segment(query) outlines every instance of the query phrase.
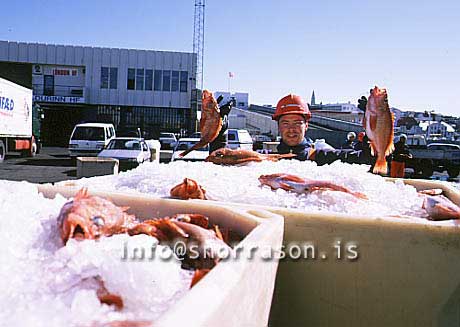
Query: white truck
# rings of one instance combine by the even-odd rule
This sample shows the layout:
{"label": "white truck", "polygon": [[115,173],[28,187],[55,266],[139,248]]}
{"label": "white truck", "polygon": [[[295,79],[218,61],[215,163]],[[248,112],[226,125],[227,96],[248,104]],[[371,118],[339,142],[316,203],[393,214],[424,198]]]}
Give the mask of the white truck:
{"label": "white truck", "polygon": [[34,156],[38,149],[37,143],[32,132],[32,113],[33,109],[32,104],[32,90],[21,86],[3,78],[0,78],[0,162],[4,161],[6,154],[13,152],[19,152],[25,156]]}
{"label": "white truck", "polygon": [[433,171],[437,171],[442,172],[446,170],[450,178],[454,178],[458,176],[460,171],[460,146],[455,144],[441,143],[430,143],[429,145],[423,135],[408,135],[407,144],[412,154],[413,158],[407,161],[406,167],[414,169],[414,173],[424,178],[429,178],[433,173]]}

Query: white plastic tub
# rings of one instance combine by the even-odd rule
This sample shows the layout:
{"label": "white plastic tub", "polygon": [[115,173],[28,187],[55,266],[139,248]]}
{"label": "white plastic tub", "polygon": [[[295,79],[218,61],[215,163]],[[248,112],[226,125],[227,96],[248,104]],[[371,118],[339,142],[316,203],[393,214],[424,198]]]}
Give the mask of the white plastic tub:
{"label": "white plastic tub", "polygon": [[[244,259],[227,261],[222,261],[214,268],[182,298],[155,322],[153,326],[264,326],[268,325],[268,320],[278,262],[274,260],[262,260],[257,256],[261,253],[257,253],[253,260]],[[233,209],[229,207],[215,204],[209,201],[185,201],[153,198],[115,193],[90,192],[90,194],[102,196],[109,198],[117,205],[130,207],[128,212],[134,214],[140,219],[159,217],[181,213],[199,213],[208,216],[212,222],[231,229],[245,236],[239,246],[249,247],[254,245],[276,249],[281,246],[283,231],[283,217],[266,211],[257,209]],[[74,188],[46,185],[38,185],[39,191],[51,199],[57,193],[67,197],[72,197],[79,189]]]}
{"label": "white plastic tub", "polygon": [[[285,217],[284,246],[293,243],[313,242],[318,254],[316,259],[290,261],[286,260],[280,261],[269,326],[460,326],[460,228],[451,222],[416,222],[403,218],[386,218],[352,217],[340,215],[311,214],[299,211],[272,207],[267,209]],[[460,193],[445,183],[425,181],[408,180],[404,183],[414,185],[418,190],[432,188],[442,188],[447,196],[456,203],[460,205]],[[348,243],[357,245],[358,259],[347,261],[345,249]],[[342,260],[335,259],[339,240],[342,247]],[[327,259],[322,259],[321,253],[327,254]]]}

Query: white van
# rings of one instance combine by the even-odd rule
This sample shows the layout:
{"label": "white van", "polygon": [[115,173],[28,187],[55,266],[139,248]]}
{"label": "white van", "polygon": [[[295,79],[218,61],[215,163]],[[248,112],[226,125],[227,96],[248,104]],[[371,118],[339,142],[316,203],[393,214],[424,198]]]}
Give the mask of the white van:
{"label": "white van", "polygon": [[74,128],[69,141],[69,154],[72,160],[75,160],[77,156],[97,156],[98,153],[105,148],[112,139],[115,138],[115,129],[112,123],[84,123],[82,124],[77,124]]}
{"label": "white van", "polygon": [[233,149],[238,149],[253,150],[253,141],[251,136],[247,130],[243,129],[228,129],[228,148]]}

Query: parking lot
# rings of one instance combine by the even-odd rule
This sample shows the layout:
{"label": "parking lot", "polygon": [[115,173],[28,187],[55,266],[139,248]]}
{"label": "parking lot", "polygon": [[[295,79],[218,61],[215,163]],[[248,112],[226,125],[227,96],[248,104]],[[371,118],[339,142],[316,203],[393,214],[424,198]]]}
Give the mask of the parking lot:
{"label": "parking lot", "polygon": [[0,163],[0,179],[3,179],[15,181],[26,181],[36,183],[56,182],[65,180],[76,179],[76,167],[73,165],[69,156],[67,148],[57,147],[44,147],[41,152],[34,157],[28,158],[12,155],[7,157],[3,163]]}

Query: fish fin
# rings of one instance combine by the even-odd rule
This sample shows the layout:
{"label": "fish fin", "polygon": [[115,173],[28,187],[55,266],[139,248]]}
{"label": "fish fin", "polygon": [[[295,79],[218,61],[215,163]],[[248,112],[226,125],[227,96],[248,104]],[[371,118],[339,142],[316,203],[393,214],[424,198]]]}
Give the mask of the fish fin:
{"label": "fish fin", "polygon": [[288,190],[292,190],[294,187],[292,185],[291,186],[289,182],[279,182],[280,187],[285,190],[288,191]]}
{"label": "fish fin", "polygon": [[291,153],[287,153],[289,154],[268,154],[268,156],[266,158],[271,161],[278,161],[279,159],[286,158],[290,158],[297,157],[297,154]]}
{"label": "fish fin", "polygon": [[358,192],[353,192],[352,194],[356,197],[361,199],[368,200],[368,198],[364,193]]}
{"label": "fish fin", "polygon": [[387,156],[391,154],[394,150],[394,148],[395,150],[393,141],[394,137],[394,130],[393,126],[394,120],[394,115],[393,113],[389,113],[391,114],[391,120],[392,124],[391,127],[391,131],[389,141],[389,143],[385,151],[385,156]]}
{"label": "fish fin", "polygon": [[387,163],[385,159],[385,157],[378,157],[374,167],[373,169],[373,173],[380,174],[382,175],[387,174]]}
{"label": "fish fin", "polygon": [[75,196],[75,200],[82,199],[88,197],[88,188],[84,187],[85,188],[82,188],[77,192]]}
{"label": "fish fin", "polygon": [[375,156],[376,153],[374,144],[371,140],[369,143],[370,143],[371,155],[374,156]]}
{"label": "fish fin", "polygon": [[130,209],[130,207],[128,206],[122,206],[120,207],[121,211],[123,211],[124,212]]}

